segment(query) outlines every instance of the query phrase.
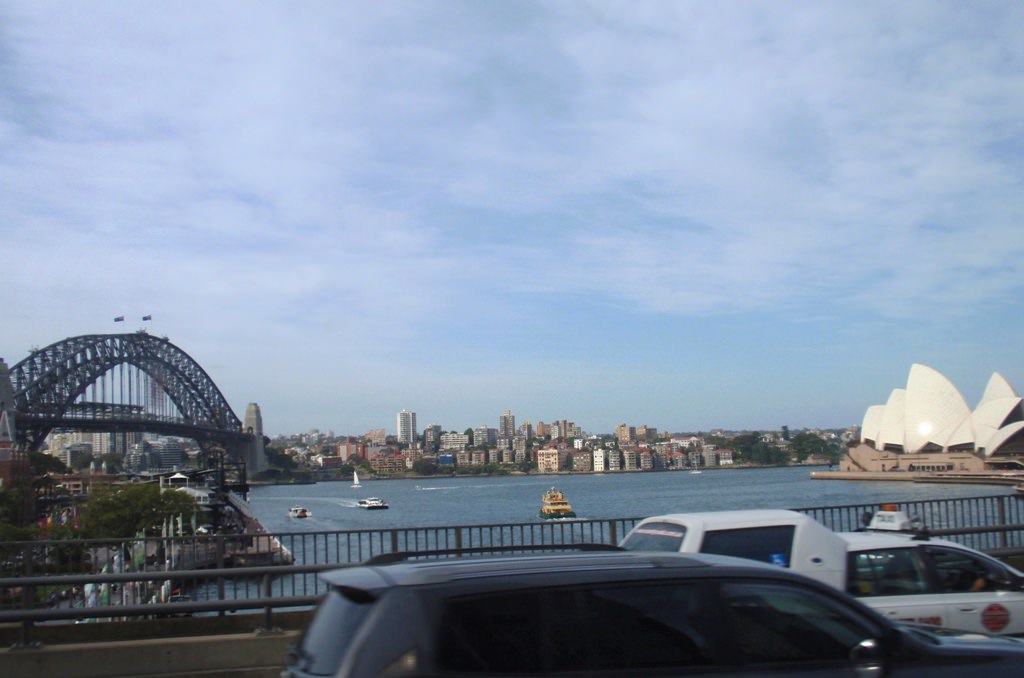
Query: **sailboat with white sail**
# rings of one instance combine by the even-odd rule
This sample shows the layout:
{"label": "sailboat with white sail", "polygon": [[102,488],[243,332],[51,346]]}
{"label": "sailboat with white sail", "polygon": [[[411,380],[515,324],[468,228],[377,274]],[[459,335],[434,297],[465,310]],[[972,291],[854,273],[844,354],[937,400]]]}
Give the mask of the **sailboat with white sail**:
{"label": "sailboat with white sail", "polygon": [[352,487],[355,488],[360,488],[361,486],[358,476],[357,472],[353,469],[353,482]]}

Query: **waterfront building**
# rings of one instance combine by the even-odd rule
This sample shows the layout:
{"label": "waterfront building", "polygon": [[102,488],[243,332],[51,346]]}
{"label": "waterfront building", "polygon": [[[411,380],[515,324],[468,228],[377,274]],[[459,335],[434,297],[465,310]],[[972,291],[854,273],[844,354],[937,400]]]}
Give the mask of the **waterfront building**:
{"label": "waterfront building", "polygon": [[404,473],[406,469],[405,457],[401,454],[385,447],[382,451],[376,454],[371,454],[370,465],[373,472],[379,475],[391,475]]}
{"label": "waterfront building", "polygon": [[572,461],[573,463],[573,470],[580,472],[589,472],[593,470],[593,453],[588,449],[576,449],[573,453]]}
{"label": "waterfront building", "polygon": [[633,446],[624,446],[620,448],[623,459],[623,470],[631,471],[638,469],[638,448]]}
{"label": "waterfront building", "polygon": [[404,409],[397,414],[397,438],[399,444],[411,444],[417,441],[417,436],[416,413]]}
{"label": "waterfront building", "polygon": [[618,471],[622,470],[621,450],[616,449],[610,449],[607,451],[606,462],[606,469],[609,471]]}
{"label": "waterfront building", "polygon": [[1000,373],[992,373],[979,404],[972,410],[956,387],[941,373],[925,365],[913,364],[905,387],[891,390],[886,404],[870,406],[864,415],[859,442],[850,446],[841,466],[842,470],[861,471],[977,471],[1001,469],[1024,469],[1024,408],[1021,397]]}
{"label": "waterfront building", "polygon": [[539,473],[557,473],[559,469],[559,451],[557,448],[549,447],[538,450],[537,455],[537,465]]}
{"label": "waterfront building", "polygon": [[645,448],[645,449],[640,450],[637,456],[639,469],[643,471],[649,471],[655,469],[655,457],[650,449]]}
{"label": "waterfront building", "polygon": [[592,460],[593,458],[593,471],[598,472],[604,472],[606,468],[606,460],[607,450],[603,448],[598,448],[593,451]]}

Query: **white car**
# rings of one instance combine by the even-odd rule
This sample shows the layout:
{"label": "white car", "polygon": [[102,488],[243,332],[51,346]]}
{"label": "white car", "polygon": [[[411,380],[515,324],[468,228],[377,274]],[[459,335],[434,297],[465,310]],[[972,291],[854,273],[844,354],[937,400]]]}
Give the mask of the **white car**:
{"label": "white car", "polygon": [[643,520],[619,544],[628,550],[700,552],[739,556],[784,566],[848,592],[893,620],[915,622],[973,631],[1024,636],[1024,574],[990,556],[948,540],[928,539],[908,531],[910,520],[894,506],[877,514],[866,532],[834,533],[808,516],[793,511],[757,510],[662,515]]}

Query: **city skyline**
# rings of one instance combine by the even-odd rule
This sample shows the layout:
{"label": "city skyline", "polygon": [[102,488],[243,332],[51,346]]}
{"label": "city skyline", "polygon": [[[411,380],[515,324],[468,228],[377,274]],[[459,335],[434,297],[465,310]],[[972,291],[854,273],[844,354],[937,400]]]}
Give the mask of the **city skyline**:
{"label": "city skyline", "polygon": [[4,294],[0,354],[10,366],[65,336],[144,330],[169,339],[203,366],[238,415],[258,402],[267,436],[316,428],[355,432],[394,426],[393,414],[408,406],[425,421],[491,426],[506,408],[523,419],[565,418],[598,433],[628,421],[667,431],[841,428],[857,424],[917,362],[930,365],[956,383],[973,407],[994,371],[1023,384],[1024,288],[1024,47],[1021,3],[664,2],[480,3],[457,0],[396,2],[375,6],[204,3],[184,13],[177,4],[153,2],[142,13],[129,6],[86,0],[63,6],[15,0],[0,8],[0,146]]}

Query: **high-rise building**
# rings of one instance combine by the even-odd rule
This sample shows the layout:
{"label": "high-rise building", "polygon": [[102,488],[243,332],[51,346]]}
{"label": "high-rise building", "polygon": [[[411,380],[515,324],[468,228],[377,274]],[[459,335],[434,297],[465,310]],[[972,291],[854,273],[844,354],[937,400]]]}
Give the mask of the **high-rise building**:
{"label": "high-rise building", "polygon": [[399,444],[411,444],[416,442],[417,436],[416,413],[403,409],[397,416],[397,431]]}
{"label": "high-rise building", "polygon": [[511,414],[510,410],[506,409],[499,419],[498,437],[511,439],[515,434],[515,416]]}

